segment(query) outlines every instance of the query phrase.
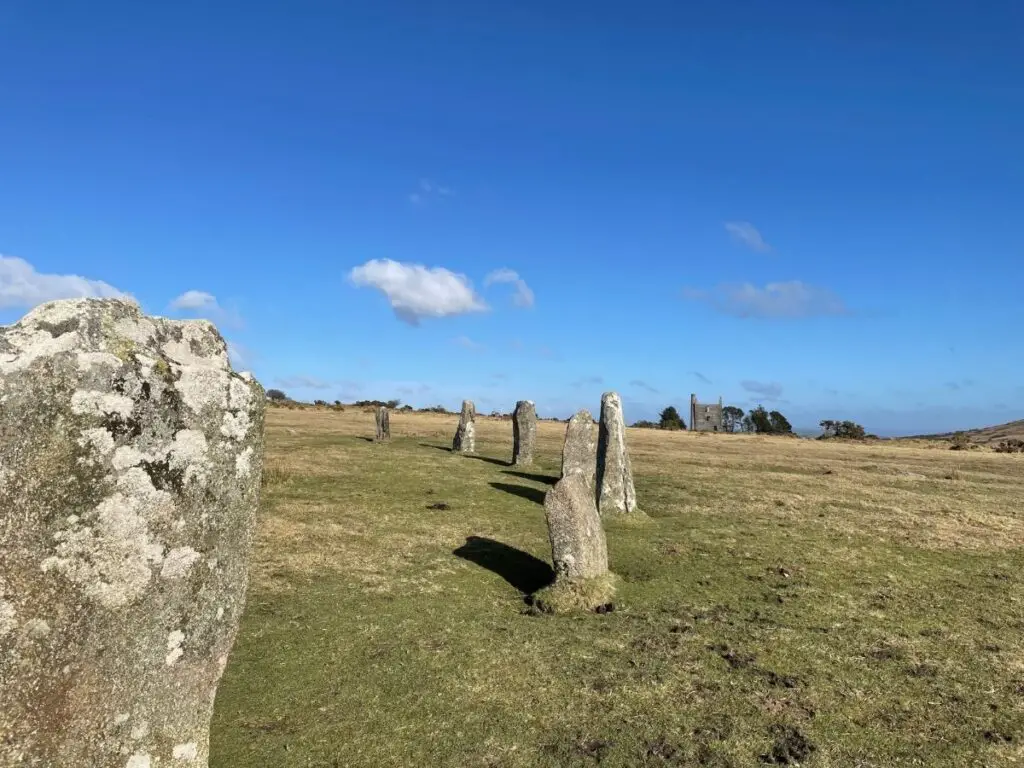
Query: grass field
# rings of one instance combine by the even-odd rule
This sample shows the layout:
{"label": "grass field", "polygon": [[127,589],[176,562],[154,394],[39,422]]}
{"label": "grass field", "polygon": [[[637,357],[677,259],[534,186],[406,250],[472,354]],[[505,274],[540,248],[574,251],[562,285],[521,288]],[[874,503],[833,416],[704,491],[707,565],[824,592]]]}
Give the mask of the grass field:
{"label": "grass field", "polygon": [[265,484],[246,615],[216,700],[211,766],[747,766],[763,764],[821,766],[1024,766],[1024,457],[883,443],[843,444],[790,439],[628,430],[642,517],[607,522],[611,568],[621,579],[613,613],[573,616],[531,615],[523,599],[550,579],[550,552],[541,500],[557,476],[564,424],[540,422],[538,465],[524,473],[505,465],[511,453],[511,423],[480,418],[475,458],[448,452],[457,417],[393,413],[391,445],[374,445],[372,413],[273,409],[268,414]]}

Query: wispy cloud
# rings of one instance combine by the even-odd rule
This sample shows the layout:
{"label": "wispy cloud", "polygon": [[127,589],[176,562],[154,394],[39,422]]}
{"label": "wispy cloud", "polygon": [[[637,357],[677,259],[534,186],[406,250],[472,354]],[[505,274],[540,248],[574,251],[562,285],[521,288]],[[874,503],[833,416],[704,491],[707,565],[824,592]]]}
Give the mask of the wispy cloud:
{"label": "wispy cloud", "polygon": [[710,384],[714,383],[710,379],[700,372],[698,371],[690,371],[691,375],[699,381],[703,383]]}
{"label": "wispy cloud", "polygon": [[742,284],[722,285],[710,291],[699,289],[687,288],[683,290],[683,299],[707,303],[719,312],[741,318],[799,318],[848,315],[850,311],[840,297],[827,289],[806,284],[800,281],[767,283],[763,288],[747,283]]}
{"label": "wispy cloud", "polygon": [[337,383],[314,376],[298,375],[292,376],[278,378],[274,381],[280,387],[300,389],[325,390],[333,388]]}
{"label": "wispy cloud", "polygon": [[433,387],[431,385],[423,383],[417,384],[408,384],[397,387],[397,393],[408,397],[413,396],[420,396],[428,394],[433,391]]}
{"label": "wispy cloud", "polygon": [[631,381],[629,386],[645,390],[653,394],[659,394],[659,390],[658,390],[643,380],[636,379]]}
{"label": "wispy cloud", "polygon": [[237,328],[242,326],[242,318],[236,309],[223,307],[213,294],[196,290],[189,290],[174,299],[170,305],[172,310],[209,320],[215,324]]}
{"label": "wispy cloud", "polygon": [[535,299],[534,294],[525,281],[513,270],[506,268],[502,268],[493,271],[487,275],[484,281],[485,287],[495,284],[510,283],[516,287],[513,296],[513,303],[517,306],[525,308],[533,307]]}
{"label": "wispy cloud", "polygon": [[396,316],[402,321],[416,327],[423,318],[436,318],[485,311],[488,307],[477,295],[467,277],[440,267],[428,268],[419,264],[402,263],[387,259],[370,260],[350,271],[349,280],[358,287],[373,287],[385,294]]}
{"label": "wispy cloud", "polygon": [[298,374],[275,379],[275,385],[285,390],[296,390],[310,392],[322,392],[331,391],[332,395],[322,398],[327,399],[335,397],[344,400],[356,398],[364,390],[364,383],[346,379],[326,379],[315,376]]}
{"label": "wispy cloud", "polygon": [[105,282],[76,275],[39,273],[29,262],[19,258],[0,255],[0,308],[30,308],[42,303],[54,300],[74,298],[129,298],[131,297]]}
{"label": "wispy cloud", "polygon": [[411,203],[415,205],[421,205],[432,199],[445,198],[454,196],[454,191],[447,187],[433,182],[428,179],[421,179],[415,191],[409,194],[408,198]]}
{"label": "wispy cloud", "polygon": [[604,381],[603,377],[599,376],[585,376],[571,383],[572,387],[596,386],[603,385]]}
{"label": "wispy cloud", "polygon": [[767,253],[773,250],[771,246],[766,242],[760,232],[753,224],[743,221],[734,221],[724,223],[725,229],[733,240],[759,253]]}
{"label": "wispy cloud", "polygon": [[771,382],[762,382],[754,380],[745,380],[740,382],[742,388],[746,391],[755,395],[760,399],[766,402],[776,402],[780,401],[783,390],[782,384]]}
{"label": "wispy cloud", "polygon": [[475,352],[482,352],[486,350],[485,345],[477,342],[464,335],[454,338],[453,343],[465,349]]}

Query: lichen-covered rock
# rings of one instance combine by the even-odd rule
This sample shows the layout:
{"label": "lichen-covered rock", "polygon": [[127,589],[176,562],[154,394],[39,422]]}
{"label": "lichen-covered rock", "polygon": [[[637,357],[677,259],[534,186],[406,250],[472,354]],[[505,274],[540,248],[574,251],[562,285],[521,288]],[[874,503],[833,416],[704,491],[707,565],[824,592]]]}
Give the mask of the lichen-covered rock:
{"label": "lichen-covered rock", "polygon": [[597,453],[597,434],[596,425],[589,410],[582,409],[571,417],[567,425],[565,439],[563,444],[561,473],[563,477],[572,474],[582,474],[592,489],[595,484]]}
{"label": "lichen-covered rock", "polygon": [[241,618],[262,472],[264,392],[252,378],[232,372],[223,340],[211,323],[146,317],[132,301],[70,300],[41,305],[16,324],[0,330],[0,765],[116,767],[205,766],[214,696]]}
{"label": "lichen-covered rock", "polygon": [[626,443],[626,432],[621,400],[616,392],[606,392],[602,396],[598,443],[596,479],[598,508],[601,516],[635,512],[637,504],[630,457]]}
{"label": "lichen-covered rock", "polygon": [[376,434],[375,438],[377,442],[390,441],[390,427],[389,412],[388,408],[384,406],[379,406],[376,412]]}
{"label": "lichen-covered rock", "polygon": [[582,474],[574,473],[562,478],[545,496],[544,506],[548,527],[556,582],[561,580],[578,581],[602,576],[609,570],[605,536],[595,503],[593,491]]}
{"label": "lichen-covered rock", "polygon": [[535,405],[531,400],[518,401],[513,413],[513,465],[523,466],[532,464],[536,441],[537,421]]}
{"label": "lichen-covered rock", "polygon": [[468,400],[463,400],[459,422],[453,441],[452,452],[465,453],[475,453],[475,418],[476,414],[474,402]]}

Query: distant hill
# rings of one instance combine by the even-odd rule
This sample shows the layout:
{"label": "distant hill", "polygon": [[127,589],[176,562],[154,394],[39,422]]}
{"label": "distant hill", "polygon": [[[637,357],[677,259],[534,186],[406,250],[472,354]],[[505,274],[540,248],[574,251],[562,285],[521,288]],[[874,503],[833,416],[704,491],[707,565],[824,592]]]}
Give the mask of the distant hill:
{"label": "distant hill", "polygon": [[[1011,438],[1024,439],[1024,420],[1018,420],[999,425],[963,431],[973,443],[984,445],[992,445]],[[936,440],[947,440],[953,437],[954,432],[909,437],[903,439]]]}

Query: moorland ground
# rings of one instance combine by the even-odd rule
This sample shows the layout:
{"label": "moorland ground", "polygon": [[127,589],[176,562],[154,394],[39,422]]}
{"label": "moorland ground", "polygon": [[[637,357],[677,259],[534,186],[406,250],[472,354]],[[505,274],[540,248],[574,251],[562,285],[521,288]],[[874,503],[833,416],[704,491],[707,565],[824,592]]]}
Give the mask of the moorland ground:
{"label": "moorland ground", "polygon": [[393,413],[391,444],[374,445],[372,412],[272,409],[268,413],[264,488],[245,619],[216,698],[211,766],[560,766],[797,764],[812,766],[1005,766],[1024,764],[1024,457],[981,451],[955,452],[921,444],[833,442],[629,429],[628,437],[643,516],[606,522],[611,569],[621,577],[613,613],[564,616],[532,615],[524,598],[550,580],[550,549],[541,501],[557,477],[564,423],[539,422],[537,464],[527,470],[510,467],[511,422],[480,418],[476,457],[448,452],[457,416]]}

